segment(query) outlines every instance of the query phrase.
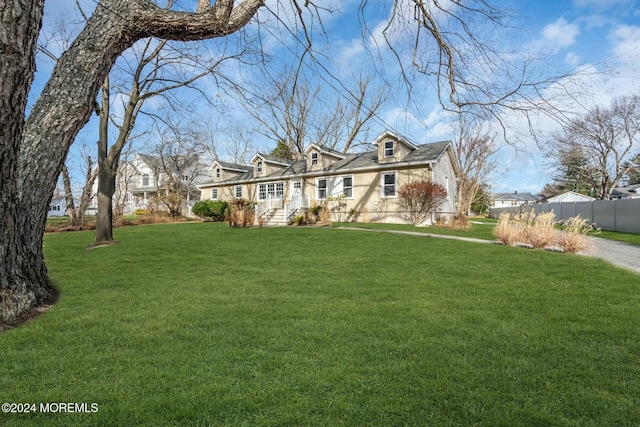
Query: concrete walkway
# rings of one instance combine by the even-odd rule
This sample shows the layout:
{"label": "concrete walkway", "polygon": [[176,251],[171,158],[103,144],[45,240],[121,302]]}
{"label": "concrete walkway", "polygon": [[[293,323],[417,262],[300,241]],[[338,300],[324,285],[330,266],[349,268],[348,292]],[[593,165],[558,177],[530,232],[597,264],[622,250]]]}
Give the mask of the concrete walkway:
{"label": "concrete walkway", "polygon": [[[596,237],[589,237],[593,247],[579,254],[581,255],[590,256],[600,258],[614,265],[634,272],[640,274],[640,246],[624,243]],[[458,240],[477,243],[492,244],[500,244],[495,241],[480,239],[446,235],[396,230],[372,229],[359,228],[355,227],[335,227],[341,229],[399,234],[418,236]]]}

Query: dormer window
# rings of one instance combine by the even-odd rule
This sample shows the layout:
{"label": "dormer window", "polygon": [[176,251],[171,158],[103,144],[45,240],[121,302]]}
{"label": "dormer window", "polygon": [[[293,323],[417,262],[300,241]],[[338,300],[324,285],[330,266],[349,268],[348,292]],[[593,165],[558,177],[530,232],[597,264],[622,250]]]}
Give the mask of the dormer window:
{"label": "dormer window", "polygon": [[318,165],[318,153],[312,153],[311,156],[311,165]]}
{"label": "dormer window", "polygon": [[257,172],[260,173],[263,171],[263,163],[262,161],[258,161],[257,164]]}
{"label": "dormer window", "polygon": [[220,178],[221,174],[221,170],[220,168],[216,168],[216,178]]}
{"label": "dormer window", "polygon": [[384,157],[393,157],[394,155],[394,145],[393,141],[388,141],[384,143]]}

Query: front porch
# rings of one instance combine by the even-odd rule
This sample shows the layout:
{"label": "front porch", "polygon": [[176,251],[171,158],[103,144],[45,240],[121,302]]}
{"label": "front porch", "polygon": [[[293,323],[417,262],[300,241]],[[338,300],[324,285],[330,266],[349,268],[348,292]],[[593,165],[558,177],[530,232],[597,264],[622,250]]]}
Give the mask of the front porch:
{"label": "front porch", "polygon": [[257,205],[255,209],[255,224],[258,225],[261,221],[263,226],[281,226],[288,225],[298,215],[304,214],[310,208],[310,196],[306,194],[298,194],[293,196],[288,202],[284,203],[282,197],[274,196],[269,194],[266,199]]}

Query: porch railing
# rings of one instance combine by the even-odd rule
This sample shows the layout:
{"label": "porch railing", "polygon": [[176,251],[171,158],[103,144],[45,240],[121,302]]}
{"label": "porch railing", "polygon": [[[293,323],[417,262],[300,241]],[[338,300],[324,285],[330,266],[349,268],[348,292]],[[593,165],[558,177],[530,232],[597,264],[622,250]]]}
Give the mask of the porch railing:
{"label": "porch railing", "polygon": [[273,197],[269,194],[266,199],[262,202],[256,206],[255,211],[256,219],[261,217],[267,212],[273,209],[278,209],[282,208],[282,198],[277,197]]}
{"label": "porch railing", "polygon": [[292,197],[290,201],[285,204],[285,219],[289,220],[291,216],[293,216],[298,210],[310,207],[310,196],[305,194],[300,194]]}

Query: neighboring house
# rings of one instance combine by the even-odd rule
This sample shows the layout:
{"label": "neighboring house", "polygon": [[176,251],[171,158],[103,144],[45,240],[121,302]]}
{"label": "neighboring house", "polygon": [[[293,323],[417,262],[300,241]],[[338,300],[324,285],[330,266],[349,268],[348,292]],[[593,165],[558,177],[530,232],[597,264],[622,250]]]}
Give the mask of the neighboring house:
{"label": "neighboring house", "polygon": [[498,193],[492,195],[492,201],[491,206],[495,208],[517,206],[521,206],[538,202],[538,198],[530,193],[519,193],[516,191],[513,193]]}
{"label": "neighboring house", "polygon": [[[47,217],[58,217],[67,216],[67,202],[65,196],[59,196],[60,192],[56,191],[51,201],[50,200],[49,208],[47,213]],[[78,207],[80,204],[80,199],[76,197],[73,198],[75,207]]]}
{"label": "neighboring house", "polygon": [[614,189],[610,197],[612,199],[627,199],[640,198],[640,184],[633,185],[629,185],[624,187],[619,187]]}
{"label": "neighboring house", "polygon": [[569,202],[583,202],[596,200],[595,198],[571,191],[566,192],[548,199],[547,200],[548,203]]}
{"label": "neighboring house", "polygon": [[62,197],[55,197],[50,201],[49,208],[47,213],[47,217],[60,217],[66,215],[66,210],[67,206],[66,199],[63,195]]}
{"label": "neighboring house", "polygon": [[[163,158],[144,154],[136,153],[131,162],[121,162],[116,180],[116,191],[113,198],[114,208],[124,214],[131,214],[138,210],[147,210],[154,198],[167,193],[170,183],[181,186],[181,190],[184,194],[183,207],[183,214],[190,216],[191,208],[200,198],[200,192],[196,185],[210,180],[209,170],[197,155],[185,156],[176,156],[169,158]],[[97,198],[94,199],[90,208],[94,213],[97,208]],[[96,195],[98,183],[96,179],[92,192]]]}
{"label": "neighboring house", "polygon": [[447,141],[417,146],[399,135],[386,131],[373,141],[378,150],[352,154],[345,154],[313,143],[306,149],[302,160],[290,161],[259,153],[252,158],[250,166],[215,161],[211,167],[212,179],[208,182],[199,185],[202,199],[214,199],[229,200],[242,198],[258,203],[256,210],[256,220],[262,216],[267,224],[284,224],[313,204],[325,202],[336,205],[335,198],[341,198],[344,205],[338,208],[333,219],[344,220],[349,212],[361,214],[361,219],[382,222],[406,222],[401,216],[397,205],[399,188],[411,182],[425,180],[436,182],[447,189],[448,198],[439,210],[442,214],[453,214],[455,210],[456,180],[457,176],[451,142]]}

